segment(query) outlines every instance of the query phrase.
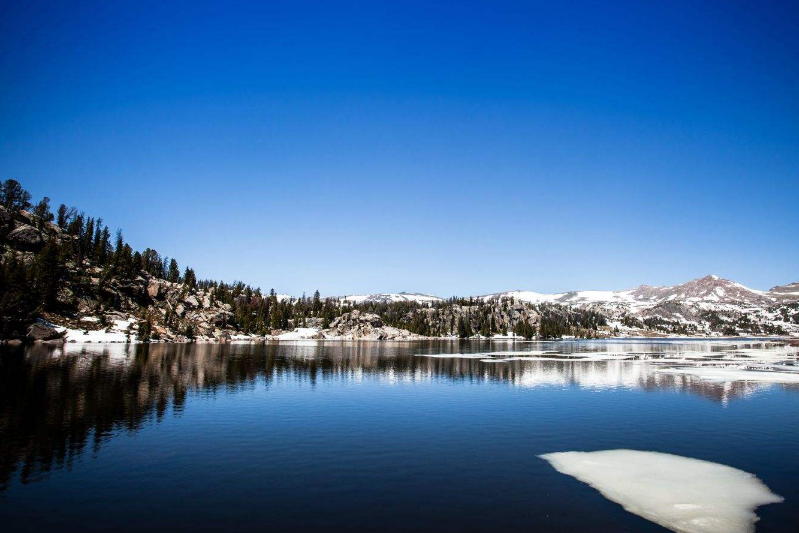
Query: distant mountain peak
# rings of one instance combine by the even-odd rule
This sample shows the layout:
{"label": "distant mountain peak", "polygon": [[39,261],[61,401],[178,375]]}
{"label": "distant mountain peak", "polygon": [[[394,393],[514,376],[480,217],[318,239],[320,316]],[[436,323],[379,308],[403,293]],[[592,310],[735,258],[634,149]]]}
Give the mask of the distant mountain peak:
{"label": "distant mountain peak", "polygon": [[777,300],[785,302],[795,302],[799,301],[799,281],[784,285],[772,287],[768,292],[769,295]]}
{"label": "distant mountain peak", "polygon": [[350,302],[358,304],[365,302],[385,303],[408,302],[415,302],[427,304],[444,300],[439,297],[427,294],[408,292],[401,292],[399,293],[384,293],[374,294],[350,295],[337,297],[337,299],[343,302]]}

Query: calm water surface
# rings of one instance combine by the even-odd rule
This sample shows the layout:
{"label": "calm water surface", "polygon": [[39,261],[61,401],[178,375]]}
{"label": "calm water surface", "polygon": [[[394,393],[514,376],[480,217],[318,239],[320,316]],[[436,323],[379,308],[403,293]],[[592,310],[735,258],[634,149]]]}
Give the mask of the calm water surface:
{"label": "calm water surface", "polygon": [[[549,452],[625,448],[666,452],[725,464],[756,474],[786,502],[759,508],[758,532],[799,532],[799,388],[784,385],[716,384],[685,376],[655,373],[651,364],[638,362],[520,361],[498,364],[473,359],[416,357],[421,353],[474,352],[509,348],[495,343],[429,341],[416,343],[308,343],[208,345],[67,345],[63,348],[33,347],[0,352],[0,519],[4,531],[140,531],[144,530],[205,531],[447,531],[662,532],[667,530],[629,513],[588,486],[559,473],[536,455]],[[514,349],[605,350],[609,343],[518,343]],[[655,353],[684,348],[684,343],[616,343],[612,348]],[[689,349],[716,350],[714,343],[690,343]]]}

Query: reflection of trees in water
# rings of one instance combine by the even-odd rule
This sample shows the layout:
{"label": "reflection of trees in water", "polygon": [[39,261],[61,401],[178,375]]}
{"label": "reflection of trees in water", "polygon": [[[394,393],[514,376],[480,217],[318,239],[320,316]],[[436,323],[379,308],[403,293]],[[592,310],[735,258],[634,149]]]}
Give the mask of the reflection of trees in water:
{"label": "reflection of trees in water", "polygon": [[153,418],[160,420],[171,405],[174,412],[181,413],[190,390],[204,395],[236,390],[263,380],[267,387],[286,381],[315,384],[320,381],[341,380],[356,382],[367,378],[389,383],[442,380],[455,381],[489,381],[523,387],[552,386],[573,386],[600,388],[618,387],[681,390],[723,402],[749,394],[758,386],[744,383],[716,384],[688,376],[655,373],[649,364],[619,362],[517,361],[502,363],[483,363],[476,359],[414,357],[416,353],[457,352],[461,346],[451,342],[417,344],[363,343],[288,344],[98,345],[53,347],[35,346],[1,355],[0,374],[0,487],[6,486],[16,471],[25,483],[55,468],[68,465],[90,445],[96,450],[115,430],[136,431]]}

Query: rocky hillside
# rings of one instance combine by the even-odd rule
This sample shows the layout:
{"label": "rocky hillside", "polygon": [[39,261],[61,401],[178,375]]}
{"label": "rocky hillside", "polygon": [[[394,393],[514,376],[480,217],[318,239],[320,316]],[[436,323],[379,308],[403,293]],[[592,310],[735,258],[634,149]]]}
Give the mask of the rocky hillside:
{"label": "rocky hillside", "polygon": [[[172,340],[227,338],[237,333],[230,305],[212,299],[210,292],[186,283],[173,283],[140,270],[132,276],[119,275],[89,258],[70,257],[69,251],[80,237],[69,234],[66,230],[51,222],[37,220],[30,212],[23,210],[12,212],[0,205],[0,252],[3,258],[3,326],[5,338],[36,340],[58,340],[65,336],[73,340],[140,338]],[[24,295],[12,294],[17,277],[22,277]],[[51,298],[46,294],[51,284],[55,285]],[[19,302],[9,301],[12,297]]]}
{"label": "rocky hillside", "polygon": [[365,314],[354,308],[354,302],[320,298],[318,291],[312,298],[294,298],[271,291],[268,295],[245,284],[198,280],[190,267],[181,274],[176,260],[163,258],[154,250],[134,251],[119,232],[114,240],[103,222],[63,205],[53,215],[47,197],[35,206],[30,204],[30,195],[15,181],[0,182],[0,339],[9,342],[52,342],[218,341],[287,338],[409,339],[419,337],[403,329],[385,325],[379,316]]}

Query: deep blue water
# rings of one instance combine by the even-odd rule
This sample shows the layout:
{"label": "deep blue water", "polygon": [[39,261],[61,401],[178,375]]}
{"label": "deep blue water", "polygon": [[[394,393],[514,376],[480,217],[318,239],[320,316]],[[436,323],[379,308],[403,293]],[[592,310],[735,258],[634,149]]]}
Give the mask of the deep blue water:
{"label": "deep blue water", "polygon": [[[222,531],[447,531],[662,532],[667,530],[629,513],[588,486],[559,473],[536,455],[548,452],[624,448],[667,452],[726,464],[756,474],[786,502],[759,508],[758,532],[799,532],[799,388],[778,385],[713,384],[684,376],[657,374],[645,363],[548,361],[493,364],[477,360],[416,357],[419,353],[486,351],[488,344],[431,341],[418,343],[293,343],[214,345],[73,345],[6,350],[0,355],[0,522],[4,531]],[[592,343],[551,343],[543,346],[564,351],[592,349]],[[669,342],[626,345],[630,351],[675,349]],[[542,345],[516,345],[516,349],[538,348]]]}

